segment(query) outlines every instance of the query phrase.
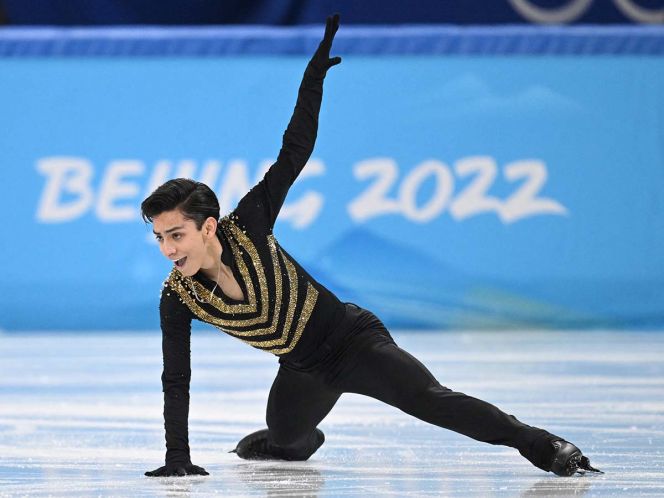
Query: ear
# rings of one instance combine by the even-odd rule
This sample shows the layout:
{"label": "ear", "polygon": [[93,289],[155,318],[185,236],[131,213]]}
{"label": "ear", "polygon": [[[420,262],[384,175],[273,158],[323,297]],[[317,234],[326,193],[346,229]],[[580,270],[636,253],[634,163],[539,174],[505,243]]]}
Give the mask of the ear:
{"label": "ear", "polygon": [[209,217],[204,221],[202,229],[206,237],[211,237],[215,235],[216,234],[217,224],[218,224],[217,220],[213,217]]}

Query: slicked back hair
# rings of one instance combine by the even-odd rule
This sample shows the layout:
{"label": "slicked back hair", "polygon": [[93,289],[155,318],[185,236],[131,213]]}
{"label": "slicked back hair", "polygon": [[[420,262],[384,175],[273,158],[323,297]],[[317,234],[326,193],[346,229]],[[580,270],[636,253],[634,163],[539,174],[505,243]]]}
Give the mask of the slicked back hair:
{"label": "slicked back hair", "polygon": [[215,194],[208,186],[203,183],[183,178],[178,178],[167,181],[160,186],[141,203],[141,214],[144,221],[151,224],[154,217],[164,212],[178,209],[184,217],[195,222],[197,229],[201,229],[204,222],[209,216],[219,220],[220,209],[218,200]]}

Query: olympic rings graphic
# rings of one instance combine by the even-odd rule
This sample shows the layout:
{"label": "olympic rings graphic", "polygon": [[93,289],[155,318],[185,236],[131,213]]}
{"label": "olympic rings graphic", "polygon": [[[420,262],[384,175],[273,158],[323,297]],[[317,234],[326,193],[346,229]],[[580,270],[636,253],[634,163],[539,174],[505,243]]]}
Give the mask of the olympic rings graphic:
{"label": "olympic rings graphic", "polygon": [[[514,9],[530,22],[549,24],[560,24],[572,22],[584,14],[593,2],[593,0],[572,0],[560,7],[543,7],[535,5],[529,0],[508,0]],[[631,20],[640,23],[648,23],[657,24],[664,23],[664,8],[659,8],[651,9],[639,6],[632,0],[612,0],[621,13]]]}
{"label": "olympic rings graphic", "polygon": [[529,0],[509,0],[512,5],[522,16],[531,21],[539,23],[567,23],[572,21],[581,16],[588,8],[591,4],[593,0],[573,0],[566,5],[555,8],[545,8],[531,4]]}
{"label": "olympic rings graphic", "polygon": [[614,2],[621,12],[627,17],[637,22],[644,23],[660,24],[664,22],[664,8],[654,9],[650,9],[642,7],[633,3],[632,0],[614,0]]}

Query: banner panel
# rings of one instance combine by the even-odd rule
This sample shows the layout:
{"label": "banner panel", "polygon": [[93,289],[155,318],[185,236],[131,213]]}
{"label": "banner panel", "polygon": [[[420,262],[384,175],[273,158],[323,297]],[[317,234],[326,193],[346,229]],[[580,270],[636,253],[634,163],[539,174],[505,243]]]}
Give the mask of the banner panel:
{"label": "banner panel", "polygon": [[[327,76],[318,142],[312,159],[292,189],[275,228],[276,238],[317,278],[344,299],[373,309],[389,326],[416,328],[572,327],[662,327],[664,323],[664,99],[664,66],[662,57],[429,57],[348,57]],[[293,105],[306,57],[249,57],[190,59],[0,59],[2,126],[0,163],[5,189],[1,198],[3,278],[0,282],[0,327],[7,330],[62,329],[138,329],[158,327],[158,300],[161,283],[170,269],[139,216],[140,201],[165,179],[182,176],[203,180],[219,194],[224,212],[230,210],[276,157]]]}
{"label": "banner panel", "polygon": [[341,12],[343,24],[394,24],[415,23],[419,24],[440,23],[473,25],[480,24],[569,24],[576,23],[597,24],[664,23],[664,11],[661,0],[491,0],[464,0],[460,2],[444,2],[437,0],[410,0],[406,9],[400,0],[319,0],[306,2],[299,0],[264,0],[212,2],[183,2],[179,0],[160,0],[158,9],[152,3],[138,0],[48,0],[3,0],[8,20],[12,24],[35,25],[100,25],[159,24],[163,25],[218,24],[231,24],[290,25],[320,23],[333,12]]}

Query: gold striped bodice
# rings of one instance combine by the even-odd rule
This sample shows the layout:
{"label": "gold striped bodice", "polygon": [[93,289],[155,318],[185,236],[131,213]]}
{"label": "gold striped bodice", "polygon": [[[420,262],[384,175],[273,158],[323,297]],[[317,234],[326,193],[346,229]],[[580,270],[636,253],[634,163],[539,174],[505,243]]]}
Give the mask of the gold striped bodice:
{"label": "gold striped bodice", "polygon": [[241,281],[240,285],[245,288],[245,301],[237,301],[214,294],[194,277],[184,277],[175,267],[171,272],[166,283],[197,318],[214,326],[254,347],[279,355],[291,352],[300,339],[318,298],[318,290],[306,279],[299,276],[296,266],[279,246],[272,234],[257,236],[254,240],[226,216],[220,222],[220,226],[229,244],[236,266]]}

